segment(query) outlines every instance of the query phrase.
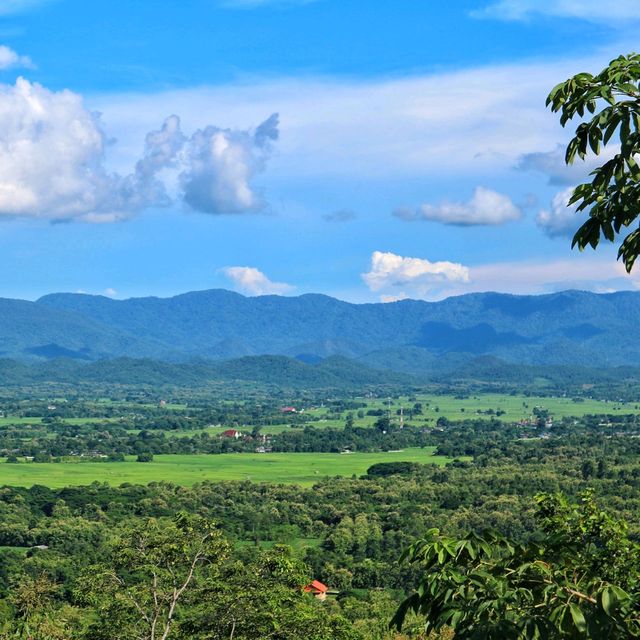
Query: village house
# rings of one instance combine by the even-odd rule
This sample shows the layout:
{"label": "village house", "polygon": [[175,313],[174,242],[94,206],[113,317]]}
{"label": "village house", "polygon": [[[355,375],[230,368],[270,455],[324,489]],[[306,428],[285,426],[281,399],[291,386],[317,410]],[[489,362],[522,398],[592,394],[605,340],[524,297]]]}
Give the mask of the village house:
{"label": "village house", "polygon": [[295,407],[289,406],[284,406],[286,407],[283,407],[279,410],[283,413],[297,413],[297,411]]}
{"label": "village house", "polygon": [[326,599],[329,588],[318,580],[313,580],[310,584],[304,587],[304,592],[309,593],[313,595],[320,600],[323,601]]}

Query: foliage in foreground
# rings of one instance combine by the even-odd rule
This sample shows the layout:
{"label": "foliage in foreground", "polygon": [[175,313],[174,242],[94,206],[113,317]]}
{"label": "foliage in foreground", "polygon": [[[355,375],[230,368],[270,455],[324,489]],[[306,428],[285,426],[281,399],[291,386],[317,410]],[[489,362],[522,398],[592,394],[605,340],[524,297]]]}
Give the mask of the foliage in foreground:
{"label": "foliage in foreground", "polygon": [[[568,205],[577,204],[577,211],[588,211],[589,217],[576,232],[572,244],[582,249],[589,245],[596,249],[601,236],[612,242],[622,229],[630,226],[640,214],[640,168],[636,162],[640,149],[640,55],[634,53],[627,56],[619,56],[598,74],[580,73],[555,87],[548,96],[547,104],[555,112],[561,112],[560,122],[563,126],[576,116],[583,118],[586,112],[594,115],[579,125],[567,147],[565,161],[571,165],[577,156],[584,160],[590,151],[597,156],[613,138],[620,147],[614,155],[591,173],[592,181],[576,186]],[[618,258],[623,260],[627,271],[631,270],[640,252],[640,229],[636,228],[625,236],[619,248]]]}
{"label": "foliage in foreground", "polygon": [[276,640],[362,640],[362,635],[354,631],[346,619],[301,589],[309,580],[306,567],[292,555],[288,547],[277,546],[263,553],[257,561],[246,564],[232,557],[232,549],[209,520],[180,513],[171,521],[144,520],[127,526],[117,534],[102,561],[88,568],[77,582],[72,605],[60,603],[60,586],[44,573],[36,578],[25,576],[13,589],[14,620],[0,631],[1,640],[186,640],[228,638],[239,640],[267,639]]}
{"label": "foliage in foreground", "polygon": [[412,545],[407,554],[410,560],[424,566],[424,574],[416,591],[402,603],[391,624],[400,629],[409,610],[426,616],[427,631],[453,628],[456,638],[501,639],[558,638],[640,638],[640,545],[628,538],[624,523],[616,521],[598,508],[590,494],[586,494],[579,505],[571,505],[561,496],[538,496],[538,513],[544,534],[543,541],[526,545],[516,544],[497,534],[490,533],[480,537],[474,533],[457,540],[440,534],[438,529],[431,529],[425,538]]}

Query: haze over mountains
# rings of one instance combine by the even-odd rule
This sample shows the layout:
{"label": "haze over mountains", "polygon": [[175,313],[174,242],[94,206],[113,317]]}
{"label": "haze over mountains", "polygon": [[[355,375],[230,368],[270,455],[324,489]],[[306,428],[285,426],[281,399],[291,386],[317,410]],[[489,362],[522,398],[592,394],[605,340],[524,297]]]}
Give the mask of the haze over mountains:
{"label": "haze over mountains", "polygon": [[151,359],[177,363],[199,360],[224,360],[265,354],[287,356],[312,365],[329,356],[341,356],[375,368],[385,368],[407,373],[419,373],[435,368],[454,368],[481,356],[493,356],[510,363],[533,365],[568,365],[609,367],[640,364],[640,343],[632,330],[640,321],[640,292],[619,292],[605,295],[571,290],[542,296],[519,296],[491,293],[471,294],[435,302],[407,300],[389,304],[352,304],[321,295],[246,297],[223,289],[188,293],[165,299],[152,297],[121,300],[83,294],[50,294],[34,302],[0,298],[0,357],[27,361],[63,358],[86,362],[125,357]]}

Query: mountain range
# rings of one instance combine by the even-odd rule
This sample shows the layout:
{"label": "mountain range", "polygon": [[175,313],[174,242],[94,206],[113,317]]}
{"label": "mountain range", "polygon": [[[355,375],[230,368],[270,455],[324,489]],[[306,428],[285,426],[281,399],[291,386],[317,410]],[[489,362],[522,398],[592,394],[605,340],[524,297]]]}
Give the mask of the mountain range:
{"label": "mountain range", "polygon": [[0,358],[39,362],[62,358],[88,363],[117,358],[150,359],[173,363],[225,360],[264,355],[286,356],[311,366],[330,356],[340,356],[374,368],[416,374],[437,370],[453,370],[476,358],[490,356],[509,363],[540,366],[557,365],[608,367],[640,365],[640,344],[633,328],[640,326],[640,292],[601,294],[570,290],[541,296],[521,296],[491,293],[470,294],[434,302],[410,300],[381,304],[352,304],[323,295],[309,294],[296,297],[267,296],[247,297],[225,290],[208,290],[164,298],[151,297],[116,300],[101,296],[62,293],[47,295],[34,302],[0,298]]}

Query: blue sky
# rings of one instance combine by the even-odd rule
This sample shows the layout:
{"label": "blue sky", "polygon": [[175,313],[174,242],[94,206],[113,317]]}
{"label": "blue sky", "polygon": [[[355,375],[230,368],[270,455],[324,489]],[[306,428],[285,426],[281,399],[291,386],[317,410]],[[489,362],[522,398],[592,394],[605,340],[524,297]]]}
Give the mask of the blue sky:
{"label": "blue sky", "polygon": [[543,105],[550,87],[580,70],[599,71],[615,54],[631,52],[640,21],[640,5],[634,0],[474,0],[446,3],[423,0],[374,1],[126,0],[0,0],[0,296],[31,298],[53,291],[83,291],[119,297],[172,294],[222,286],[252,295],[320,292],[359,302],[415,297],[429,299],[483,290],[538,293],[572,287],[603,291],[637,287],[640,279],[626,276],[611,247],[583,255],[570,251],[570,235],[581,219],[564,206],[569,190],[586,175],[589,167],[563,168],[561,146],[569,137]]}

